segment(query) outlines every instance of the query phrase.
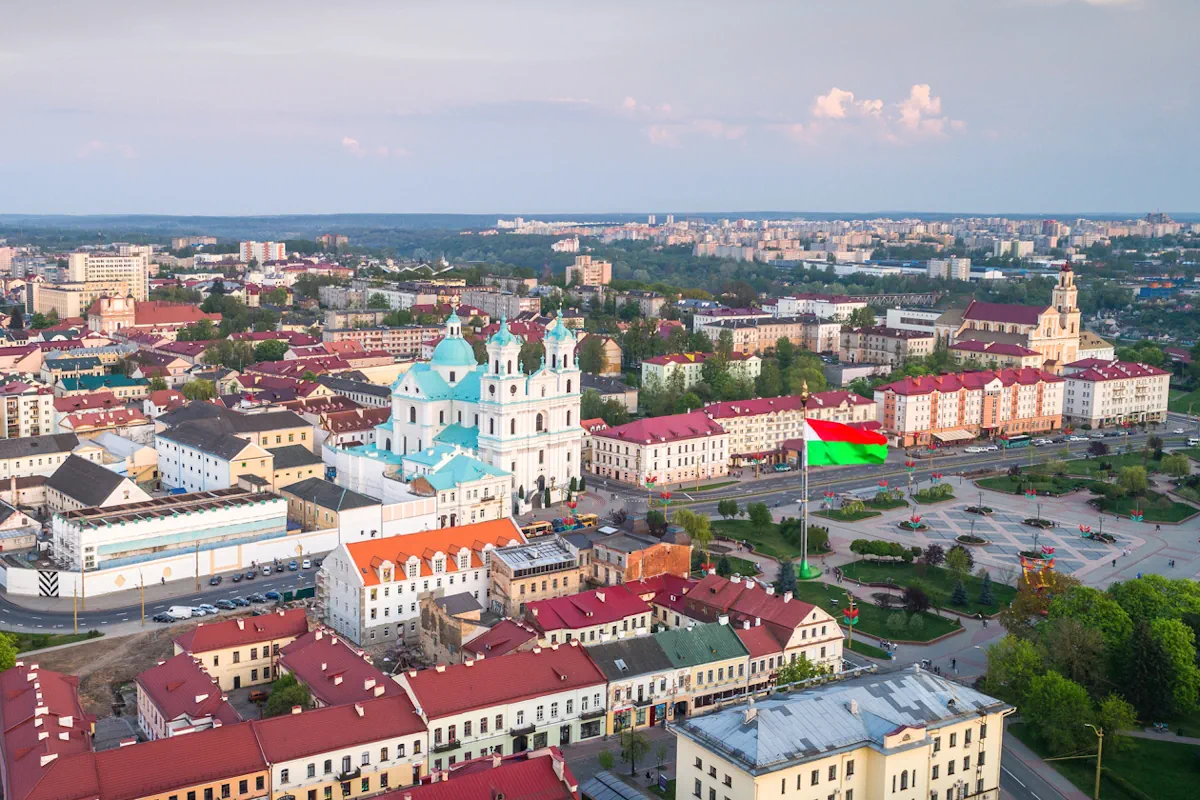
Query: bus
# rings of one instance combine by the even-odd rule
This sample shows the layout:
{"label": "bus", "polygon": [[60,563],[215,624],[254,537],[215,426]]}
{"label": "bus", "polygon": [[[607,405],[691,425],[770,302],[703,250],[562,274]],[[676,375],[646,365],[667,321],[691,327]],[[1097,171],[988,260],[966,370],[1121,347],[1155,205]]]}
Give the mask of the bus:
{"label": "bus", "polygon": [[547,521],[537,521],[521,526],[521,530],[527,539],[550,534],[553,532],[553,526],[551,522]]}
{"label": "bus", "polygon": [[599,518],[597,514],[578,514],[575,518],[580,526],[585,527],[594,527],[598,526]]}
{"label": "bus", "polygon": [[1024,447],[1028,447],[1031,443],[1031,438],[1026,435],[1017,435],[1011,436],[1004,443],[1005,449],[1011,449]]}

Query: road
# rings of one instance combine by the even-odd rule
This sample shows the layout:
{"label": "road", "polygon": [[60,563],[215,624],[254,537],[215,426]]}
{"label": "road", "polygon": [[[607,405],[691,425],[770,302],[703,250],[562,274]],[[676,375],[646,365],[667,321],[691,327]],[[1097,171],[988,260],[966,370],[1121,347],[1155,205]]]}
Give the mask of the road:
{"label": "road", "polygon": [[1008,747],[1004,747],[1001,760],[1001,776],[1000,783],[1003,797],[1008,797],[1017,800],[1061,800],[1065,796],[1051,785],[1016,756]]}

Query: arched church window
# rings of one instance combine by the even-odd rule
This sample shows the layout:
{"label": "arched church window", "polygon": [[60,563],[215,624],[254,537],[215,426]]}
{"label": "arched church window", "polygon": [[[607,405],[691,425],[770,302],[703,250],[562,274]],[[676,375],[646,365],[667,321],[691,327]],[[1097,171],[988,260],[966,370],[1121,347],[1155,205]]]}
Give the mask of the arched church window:
{"label": "arched church window", "polygon": [[454,371],[450,371],[449,374],[449,380],[452,384],[456,381],[456,372]]}
{"label": "arched church window", "polygon": [[494,366],[494,374],[500,374],[500,361],[496,359]]}
{"label": "arched church window", "polygon": [[496,387],[494,384],[489,386],[489,393],[490,395],[494,395],[496,391]]}
{"label": "arched church window", "polygon": [[568,378],[566,385],[566,391],[569,395],[572,391],[572,380]]}
{"label": "arched church window", "polygon": [[510,394],[514,396],[517,392],[517,388],[515,384],[511,386],[510,387]]}
{"label": "arched church window", "polygon": [[535,426],[535,430],[539,432],[544,430],[544,416],[540,413],[536,415]]}
{"label": "arched church window", "polygon": [[571,424],[571,420],[572,414],[570,410],[568,410],[566,414],[566,424],[569,428]]}
{"label": "arched church window", "polygon": [[489,418],[489,434],[495,435],[495,422],[494,418]]}
{"label": "arched church window", "polygon": [[546,388],[544,385],[541,389],[541,396],[544,398],[546,395]]}
{"label": "arched church window", "polygon": [[553,355],[552,356],[552,366],[553,368],[557,368],[558,364],[557,355],[555,354]]}
{"label": "arched church window", "polygon": [[444,411],[439,411],[439,424],[444,424],[444,422],[445,416]]}
{"label": "arched church window", "polygon": [[507,374],[512,374],[513,372],[513,365],[511,360],[508,360],[507,365]]}
{"label": "arched church window", "polygon": [[515,435],[516,431],[515,418],[510,421],[510,435]]}
{"label": "arched church window", "polygon": [[409,415],[409,423],[416,423],[416,410],[415,406],[410,406]]}

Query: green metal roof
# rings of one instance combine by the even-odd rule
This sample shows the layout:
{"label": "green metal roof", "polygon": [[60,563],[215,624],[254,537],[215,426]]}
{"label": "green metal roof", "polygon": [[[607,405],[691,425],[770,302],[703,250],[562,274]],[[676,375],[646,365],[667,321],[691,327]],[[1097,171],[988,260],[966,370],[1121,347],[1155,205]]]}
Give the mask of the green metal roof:
{"label": "green metal roof", "polygon": [[472,457],[464,455],[457,455],[431,475],[426,477],[434,488],[440,491],[452,489],[461,484],[475,481],[488,477],[510,476],[509,472],[487,464]]}
{"label": "green metal roof", "polygon": [[750,655],[731,626],[717,622],[697,625],[687,628],[670,629],[653,635],[675,667],[690,667]]}
{"label": "green metal roof", "polygon": [[464,426],[453,422],[433,438],[435,442],[448,445],[456,445],[465,449],[478,450],[479,433],[477,428]]}
{"label": "green metal roof", "polygon": [[81,389],[92,391],[104,388],[130,387],[148,384],[146,379],[136,379],[122,375],[115,374],[101,376],[87,375],[74,378],[62,378],[61,382],[64,390],[73,391]]}

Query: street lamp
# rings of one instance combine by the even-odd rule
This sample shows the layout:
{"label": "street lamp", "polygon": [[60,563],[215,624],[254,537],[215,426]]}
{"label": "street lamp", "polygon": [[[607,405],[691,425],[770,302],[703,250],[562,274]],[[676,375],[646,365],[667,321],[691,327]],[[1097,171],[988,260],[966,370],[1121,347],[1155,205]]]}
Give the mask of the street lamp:
{"label": "street lamp", "polygon": [[1097,760],[1095,774],[1093,800],[1099,800],[1100,792],[1101,763],[1104,732],[1102,728],[1089,723],[1084,723],[1085,727],[1091,728],[1098,738]]}

